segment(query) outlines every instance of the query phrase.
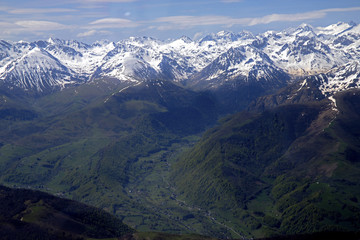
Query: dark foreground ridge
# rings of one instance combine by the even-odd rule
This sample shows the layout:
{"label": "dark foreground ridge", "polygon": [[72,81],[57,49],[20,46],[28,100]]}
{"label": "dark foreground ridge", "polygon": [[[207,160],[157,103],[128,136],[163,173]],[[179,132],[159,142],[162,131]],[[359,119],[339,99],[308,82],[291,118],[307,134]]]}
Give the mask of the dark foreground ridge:
{"label": "dark foreground ridge", "polygon": [[122,223],[119,219],[108,213],[102,210],[73,201],[56,197],[42,192],[30,190],[18,189],[11,189],[0,185],[0,231],[1,239],[12,239],[10,240],[24,239],[28,240],[35,239],[77,239],[122,237],[135,231]]}

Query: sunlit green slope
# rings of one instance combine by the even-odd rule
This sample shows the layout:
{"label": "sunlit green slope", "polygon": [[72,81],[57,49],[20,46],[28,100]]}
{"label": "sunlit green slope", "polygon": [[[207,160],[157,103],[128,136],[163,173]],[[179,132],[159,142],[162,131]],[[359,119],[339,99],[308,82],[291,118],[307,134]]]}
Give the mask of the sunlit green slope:
{"label": "sunlit green slope", "polygon": [[196,146],[181,157],[178,163],[173,168],[173,181],[179,194],[178,198],[192,205],[208,209],[212,216],[237,231],[249,236],[266,236],[286,234],[308,233],[322,231],[357,231],[360,226],[360,121],[360,93],[356,90],[336,95],[337,110],[333,110],[333,105],[328,101],[313,102],[283,105],[261,113],[240,113],[223,120],[219,126],[207,132]]}

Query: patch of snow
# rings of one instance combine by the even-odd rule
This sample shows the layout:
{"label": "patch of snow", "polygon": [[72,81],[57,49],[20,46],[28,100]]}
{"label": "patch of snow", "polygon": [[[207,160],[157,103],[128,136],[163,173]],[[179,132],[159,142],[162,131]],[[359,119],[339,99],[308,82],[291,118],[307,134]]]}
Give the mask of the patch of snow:
{"label": "patch of snow", "polygon": [[300,84],[300,88],[296,91],[298,92],[307,84],[307,80],[306,79]]}

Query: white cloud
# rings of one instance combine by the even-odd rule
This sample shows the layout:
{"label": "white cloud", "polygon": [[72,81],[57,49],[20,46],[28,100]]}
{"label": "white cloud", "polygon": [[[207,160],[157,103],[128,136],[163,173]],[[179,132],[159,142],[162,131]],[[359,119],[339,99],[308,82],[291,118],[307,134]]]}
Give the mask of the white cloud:
{"label": "white cloud", "polygon": [[15,24],[25,29],[25,30],[36,31],[44,31],[57,30],[66,29],[70,27],[56,22],[44,21],[40,21],[28,20],[26,21],[19,21],[15,22]]}
{"label": "white cloud", "polygon": [[[146,21],[133,21],[126,18],[133,15],[129,12],[123,11],[124,18],[104,18],[104,11],[88,11],[82,12],[78,5],[77,9],[63,8],[12,8],[0,7],[0,12],[12,14],[10,17],[8,14],[0,14],[0,38],[11,38],[15,36],[26,35],[45,35],[49,33],[53,34],[58,30],[71,30],[66,33],[76,35],[83,38],[93,36],[97,34],[107,35],[112,34],[107,30],[114,29],[135,28],[140,26],[147,31],[152,32],[156,30],[163,30],[186,29],[205,26],[214,26],[229,27],[237,25],[242,26],[252,26],[277,22],[305,22],[309,20],[324,18],[328,15],[347,12],[360,11],[360,7],[346,8],[331,8],[292,14],[278,14],[276,13],[258,17],[246,18],[215,15],[195,16],[170,16],[162,17]],[[118,3],[133,2],[137,0],[74,0],[82,3],[87,6],[91,6],[91,4],[116,2]],[[43,14],[41,19],[28,19],[28,14]],[[244,0],[216,0],[224,3],[239,2]],[[82,23],[84,19],[99,19],[86,24]],[[53,13],[76,13],[74,14],[59,14],[62,16]],[[72,24],[66,25],[70,20]]]}
{"label": "white cloud", "polygon": [[83,38],[92,36],[97,35],[108,35],[112,33],[108,31],[99,31],[95,30],[91,30],[89,31],[77,34],[77,37]]}
{"label": "white cloud", "polygon": [[77,34],[77,37],[87,37],[95,35],[97,32],[96,30],[91,30],[89,31]]}
{"label": "white cloud", "polygon": [[154,22],[161,24],[157,26],[152,26],[155,27],[159,30],[180,29],[184,29],[193,27],[197,26],[216,25],[223,25],[229,27],[235,25],[252,26],[262,24],[267,24],[275,22],[293,22],[309,20],[314,19],[324,18],[328,13],[335,12],[341,12],[360,11],[360,7],[356,7],[352,8],[339,8],[325,9],[314,11],[301,13],[291,14],[272,14],[261,17],[251,18],[233,18],[225,16],[180,16],[162,17],[155,20]]}
{"label": "white cloud", "polygon": [[0,30],[1,28],[0,38],[12,38],[15,36],[23,36],[24,38],[24,35],[30,36],[31,35],[36,36],[40,36],[49,31],[54,31],[59,30],[70,29],[70,27],[65,25],[60,24],[55,22],[41,21],[33,21],[27,20],[29,21],[17,21],[14,23],[4,22],[0,22]]}
{"label": "white cloud", "polygon": [[292,22],[308,20],[313,19],[317,19],[322,18],[326,16],[326,13],[322,11],[317,11],[315,12],[311,12],[295,14],[273,14],[258,18],[253,18],[249,19],[249,22],[245,25],[251,26],[261,24],[268,24],[274,22]]}
{"label": "white cloud", "polygon": [[175,28],[183,29],[196,26],[217,25],[233,25],[235,21],[239,22],[240,20],[243,21],[243,24],[246,24],[246,21],[242,19],[236,19],[224,16],[173,16],[169,17],[164,17],[156,19],[154,22],[159,23],[165,23],[168,25],[164,25],[157,27],[160,30],[166,30]]}
{"label": "white cloud", "polygon": [[0,22],[0,28],[4,29],[17,27],[15,24],[7,22]]}
{"label": "white cloud", "polygon": [[360,11],[360,7],[354,7],[352,8],[339,8],[325,9],[314,11],[302,13],[292,14],[273,14],[269,15],[259,18],[253,18],[248,25],[250,26],[260,24],[267,24],[273,22],[283,22],[288,21],[292,22],[323,18],[328,14],[326,13],[337,12],[343,12]]}
{"label": "white cloud", "polygon": [[193,39],[196,40],[200,39],[201,38],[205,35],[203,32],[198,32],[194,34]]}
{"label": "white cloud", "polygon": [[325,13],[330,12],[345,12],[356,11],[360,11],[360,7],[353,7],[351,8],[334,8],[321,10],[319,11],[327,12]]}
{"label": "white cloud", "polygon": [[0,22],[0,27],[1,31],[0,34],[0,38],[7,38],[5,37],[13,35],[17,33],[21,33],[20,29],[19,31],[19,26],[15,24],[7,22]]}
{"label": "white cloud", "polygon": [[90,28],[104,29],[105,28],[124,28],[135,27],[139,26],[139,24],[130,20],[121,18],[105,18],[90,22],[91,27]]}
{"label": "white cloud", "polygon": [[48,13],[61,13],[70,12],[74,12],[78,11],[74,9],[58,8],[22,8],[18,9],[8,9],[7,12],[13,14],[31,14]]}

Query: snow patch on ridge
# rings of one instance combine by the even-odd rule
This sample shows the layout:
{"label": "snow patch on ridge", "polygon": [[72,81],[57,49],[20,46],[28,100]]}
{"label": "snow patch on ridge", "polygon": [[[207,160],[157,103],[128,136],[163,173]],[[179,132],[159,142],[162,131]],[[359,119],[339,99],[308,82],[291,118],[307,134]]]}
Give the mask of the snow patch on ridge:
{"label": "snow patch on ridge", "polygon": [[336,98],[335,100],[334,96],[331,96],[327,98],[332,102],[333,108],[331,109],[338,112],[336,101]]}
{"label": "snow patch on ridge", "polygon": [[321,84],[320,84],[319,88],[325,96],[333,95],[334,93],[342,91],[353,88],[360,88],[360,67],[358,62],[354,62],[346,65],[342,67],[329,71],[326,75],[322,76],[318,76],[318,79]]}

